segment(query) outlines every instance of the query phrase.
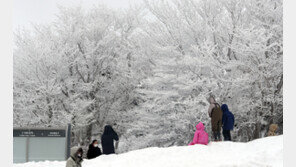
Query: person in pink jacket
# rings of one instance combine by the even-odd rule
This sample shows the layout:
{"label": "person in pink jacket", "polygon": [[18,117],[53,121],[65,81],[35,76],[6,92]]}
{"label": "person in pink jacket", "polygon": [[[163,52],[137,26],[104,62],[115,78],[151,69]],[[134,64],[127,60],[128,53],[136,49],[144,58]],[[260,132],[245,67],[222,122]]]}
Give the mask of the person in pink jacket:
{"label": "person in pink jacket", "polygon": [[208,143],[208,132],[207,134],[204,130],[204,126],[202,122],[201,122],[197,124],[196,127],[196,132],[195,132],[193,140],[189,145],[202,144],[207,145]]}

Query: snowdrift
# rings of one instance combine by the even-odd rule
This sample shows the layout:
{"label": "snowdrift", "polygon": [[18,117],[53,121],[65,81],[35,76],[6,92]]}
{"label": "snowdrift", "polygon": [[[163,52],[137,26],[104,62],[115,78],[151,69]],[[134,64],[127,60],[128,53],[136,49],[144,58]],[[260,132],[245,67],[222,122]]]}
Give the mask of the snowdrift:
{"label": "snowdrift", "polygon": [[[237,166],[241,167],[248,166],[269,166],[283,166],[283,135],[279,136],[269,137],[255,140],[247,143],[229,142],[212,142],[207,146],[201,145],[172,147],[164,148],[159,148],[155,147],[143,149],[115,155],[104,155],[92,160],[84,160],[82,164],[83,167],[96,167],[100,166],[111,167],[136,167],[140,166],[149,167],[191,167],[195,166],[226,167]],[[53,161],[45,161],[43,162],[32,162],[21,164],[14,164],[13,167],[65,167],[65,161],[61,162]]]}

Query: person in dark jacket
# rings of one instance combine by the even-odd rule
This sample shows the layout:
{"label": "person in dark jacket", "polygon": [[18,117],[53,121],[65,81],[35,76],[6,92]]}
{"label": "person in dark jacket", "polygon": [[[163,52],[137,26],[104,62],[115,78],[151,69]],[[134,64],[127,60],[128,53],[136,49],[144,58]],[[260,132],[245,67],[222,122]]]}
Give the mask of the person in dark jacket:
{"label": "person in dark jacket", "polygon": [[88,159],[92,159],[97,157],[101,155],[101,151],[99,147],[98,146],[98,142],[97,140],[93,140],[91,144],[90,143],[89,148],[87,153],[87,157]]}
{"label": "person in dark jacket", "polygon": [[224,103],[221,107],[221,108],[223,112],[222,120],[223,130],[224,141],[231,141],[231,136],[230,131],[233,130],[234,122],[234,116],[229,110],[227,105],[225,104]]}
{"label": "person in dark jacket", "polygon": [[110,125],[106,125],[104,128],[104,130],[103,134],[101,138],[103,153],[104,154],[111,154],[115,153],[114,146],[114,139],[116,142],[116,147],[115,147],[117,150],[118,144],[119,139],[117,134]]}
{"label": "person in dark jacket", "polygon": [[223,113],[221,109],[219,104],[218,104],[213,96],[210,96],[210,98],[208,100],[210,104],[209,109],[208,107],[208,112],[209,116],[211,119],[212,130],[214,139],[214,141],[221,141],[221,132],[220,134],[222,123],[222,115]]}

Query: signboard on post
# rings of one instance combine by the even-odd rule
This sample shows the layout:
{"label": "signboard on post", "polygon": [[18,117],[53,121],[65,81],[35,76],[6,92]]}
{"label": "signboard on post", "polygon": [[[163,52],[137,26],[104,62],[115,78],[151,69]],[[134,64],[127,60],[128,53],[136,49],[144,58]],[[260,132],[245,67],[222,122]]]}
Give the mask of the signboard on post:
{"label": "signboard on post", "polygon": [[63,128],[14,128],[13,133],[13,163],[22,163],[32,161],[43,161],[47,160],[52,161],[59,161],[59,160],[63,161],[69,157],[70,147],[71,127],[69,123],[68,126]]}
{"label": "signboard on post", "polygon": [[52,129],[54,130],[49,129],[39,130],[22,129],[21,129],[15,129],[13,132],[13,137],[66,137],[66,130],[56,130]]}

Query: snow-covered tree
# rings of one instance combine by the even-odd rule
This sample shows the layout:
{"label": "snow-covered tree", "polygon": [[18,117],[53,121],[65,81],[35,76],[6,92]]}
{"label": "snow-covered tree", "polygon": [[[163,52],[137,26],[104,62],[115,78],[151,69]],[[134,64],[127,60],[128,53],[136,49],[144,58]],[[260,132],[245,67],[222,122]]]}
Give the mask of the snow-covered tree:
{"label": "snow-covered tree", "polygon": [[121,137],[120,152],[152,146],[186,145],[192,138],[196,124],[200,121],[204,122],[207,132],[211,132],[210,119],[207,114],[208,105],[207,98],[212,94],[220,104],[226,103],[235,116],[236,120],[233,138],[237,141],[247,141],[264,136],[270,123],[278,123],[280,128],[279,133],[282,133],[283,117],[283,96],[282,92],[283,80],[283,12],[282,1],[271,0],[177,0],[145,0],[142,5],[132,7],[124,11],[115,11],[102,6],[98,6],[86,11],[79,7],[73,8],[62,7],[54,22],[46,25],[36,25],[34,31],[21,31],[15,33],[16,48],[14,52],[14,126],[58,126],[71,122],[74,128],[73,143],[80,143],[84,145],[93,137],[98,138],[105,124],[112,124]]}
{"label": "snow-covered tree", "polygon": [[[145,65],[141,63],[145,58],[141,59],[143,56],[134,51],[134,47],[133,40],[129,40],[137,28],[138,15],[141,13],[115,12],[105,7],[99,6],[88,12],[86,12],[79,7],[73,8],[61,8],[56,20],[52,24],[43,26],[36,26],[33,32],[16,33],[16,40],[17,48],[14,53],[14,124],[20,126],[30,125],[55,126],[63,125],[70,122],[75,128],[87,126],[87,135],[80,137],[90,139],[93,125],[96,124],[102,126],[107,123],[113,123],[115,118],[110,119],[110,115],[119,115],[126,111],[131,105],[135,99],[133,91],[135,86],[138,84],[142,76],[139,76],[134,72],[139,71],[149,65]],[[80,142],[84,142],[84,139],[75,138]],[[134,12],[136,9],[129,12]]]}

